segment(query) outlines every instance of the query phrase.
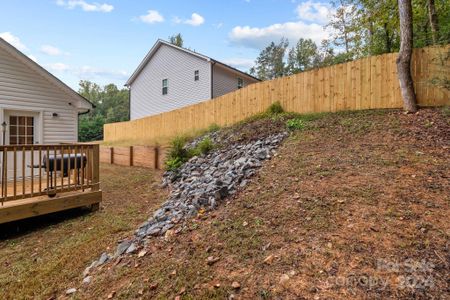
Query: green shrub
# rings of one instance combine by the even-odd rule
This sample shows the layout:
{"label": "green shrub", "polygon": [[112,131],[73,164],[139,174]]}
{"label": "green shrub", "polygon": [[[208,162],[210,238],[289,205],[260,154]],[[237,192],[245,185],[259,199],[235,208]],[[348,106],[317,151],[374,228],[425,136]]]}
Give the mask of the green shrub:
{"label": "green shrub", "polygon": [[170,150],[168,155],[168,159],[180,158],[184,158],[188,156],[188,151],[184,148],[186,143],[186,138],[184,137],[176,137],[171,141]]}
{"label": "green shrub", "polygon": [[195,148],[190,149],[186,149],[185,146],[187,139],[183,137],[176,137],[171,143],[171,147],[166,160],[165,163],[167,170],[176,170],[184,163],[194,156],[198,156],[206,154],[212,150],[215,146],[211,139],[207,137],[200,141]]}
{"label": "green shrub", "polygon": [[172,171],[177,169],[185,162],[179,157],[174,157],[176,158],[168,159],[167,159],[165,163],[166,167],[167,170]]}
{"label": "green shrub", "polygon": [[300,130],[305,128],[305,121],[299,118],[294,118],[286,121],[286,125],[289,130]]}
{"label": "green shrub", "polygon": [[284,110],[282,106],[279,101],[276,102],[270,105],[268,109],[267,108],[267,113],[270,114],[274,115],[277,114],[281,114],[285,111]]}
{"label": "green shrub", "polygon": [[219,130],[220,130],[220,126],[218,124],[214,123],[210,125],[209,124],[208,131],[209,132],[215,132]]}
{"label": "green shrub", "polygon": [[199,150],[200,154],[206,154],[211,151],[214,147],[214,143],[212,141],[209,137],[206,137],[198,144],[196,148]]}

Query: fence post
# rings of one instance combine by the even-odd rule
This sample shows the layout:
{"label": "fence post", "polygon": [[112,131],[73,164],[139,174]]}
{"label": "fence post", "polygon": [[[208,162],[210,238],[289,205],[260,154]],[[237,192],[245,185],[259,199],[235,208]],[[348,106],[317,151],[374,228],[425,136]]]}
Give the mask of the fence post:
{"label": "fence post", "polygon": [[160,168],[159,163],[159,146],[154,146],[154,167],[155,169],[159,169]]}
{"label": "fence post", "polygon": [[133,146],[130,146],[129,152],[130,162],[129,160],[129,165],[132,166],[134,165],[134,159],[133,155],[134,153]]}
{"label": "fence post", "polygon": [[114,164],[114,147],[110,147],[110,164]]}

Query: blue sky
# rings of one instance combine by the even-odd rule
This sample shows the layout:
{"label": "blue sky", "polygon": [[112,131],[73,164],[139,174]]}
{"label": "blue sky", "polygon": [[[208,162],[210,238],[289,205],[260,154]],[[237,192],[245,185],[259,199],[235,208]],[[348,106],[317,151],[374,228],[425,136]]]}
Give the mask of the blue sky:
{"label": "blue sky", "polygon": [[310,38],[319,42],[328,35],[324,27],[328,20],[332,9],[330,3],[311,0],[229,0],[225,1],[199,0],[26,0],[1,0],[0,5],[1,16],[0,21],[0,36],[37,62],[73,88],[78,89],[78,80],[85,79],[102,84],[113,83],[122,86],[154,43],[159,38],[167,39],[172,34],[181,33],[187,47],[245,71],[249,69],[261,49],[271,41],[277,41],[283,36],[288,37],[292,45],[299,37]]}

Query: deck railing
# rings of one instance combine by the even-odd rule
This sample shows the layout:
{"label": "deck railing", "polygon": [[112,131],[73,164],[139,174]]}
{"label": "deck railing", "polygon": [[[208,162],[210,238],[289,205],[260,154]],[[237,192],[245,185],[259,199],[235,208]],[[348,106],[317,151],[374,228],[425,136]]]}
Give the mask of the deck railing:
{"label": "deck railing", "polygon": [[0,170],[1,192],[0,199],[1,205],[7,201],[29,198],[45,195],[53,197],[60,193],[73,192],[71,191],[99,190],[99,145],[95,144],[54,144],[52,145],[16,145],[0,146],[0,160],[1,166]]}

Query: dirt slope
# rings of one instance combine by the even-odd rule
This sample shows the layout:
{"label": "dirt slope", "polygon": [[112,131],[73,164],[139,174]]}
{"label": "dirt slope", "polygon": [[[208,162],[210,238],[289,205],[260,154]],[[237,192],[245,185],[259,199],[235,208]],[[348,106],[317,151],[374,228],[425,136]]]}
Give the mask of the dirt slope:
{"label": "dirt slope", "polygon": [[244,299],[381,299],[442,298],[448,295],[449,238],[449,118],[439,109],[434,110],[426,109],[415,115],[404,115],[399,111],[377,111],[331,114],[307,123],[307,128],[292,135],[281,149],[278,156],[266,165],[248,188],[231,199],[217,211],[201,215],[191,223],[191,230],[152,242],[145,257],[125,258],[95,274],[93,283],[77,296],[81,298],[111,296],[118,299],[141,298],[223,299],[229,296]]}

